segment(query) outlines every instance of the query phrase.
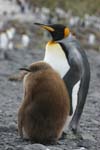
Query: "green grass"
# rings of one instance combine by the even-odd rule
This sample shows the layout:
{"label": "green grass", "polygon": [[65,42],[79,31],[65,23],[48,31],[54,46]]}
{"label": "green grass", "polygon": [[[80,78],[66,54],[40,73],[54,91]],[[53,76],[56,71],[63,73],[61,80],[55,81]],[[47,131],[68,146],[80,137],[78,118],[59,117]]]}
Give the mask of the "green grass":
{"label": "green grass", "polygon": [[57,7],[61,7],[62,9],[66,11],[71,10],[73,11],[71,12],[75,15],[83,16],[86,12],[87,13],[91,15],[96,14],[100,14],[100,0],[30,0],[30,2],[34,5],[32,6],[37,6],[41,8],[42,7],[47,7],[51,9],[52,11]]}

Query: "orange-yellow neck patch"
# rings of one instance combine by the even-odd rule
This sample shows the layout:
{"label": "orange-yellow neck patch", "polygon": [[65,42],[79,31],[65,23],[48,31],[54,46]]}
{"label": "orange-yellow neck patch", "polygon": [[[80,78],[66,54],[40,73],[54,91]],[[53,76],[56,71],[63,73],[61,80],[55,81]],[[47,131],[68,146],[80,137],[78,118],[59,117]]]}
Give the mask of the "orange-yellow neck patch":
{"label": "orange-yellow neck patch", "polygon": [[64,37],[67,37],[70,33],[70,31],[68,27],[67,26],[64,30]]}
{"label": "orange-yellow neck patch", "polygon": [[56,42],[52,40],[53,41],[50,41],[46,44],[51,45],[58,43]]}

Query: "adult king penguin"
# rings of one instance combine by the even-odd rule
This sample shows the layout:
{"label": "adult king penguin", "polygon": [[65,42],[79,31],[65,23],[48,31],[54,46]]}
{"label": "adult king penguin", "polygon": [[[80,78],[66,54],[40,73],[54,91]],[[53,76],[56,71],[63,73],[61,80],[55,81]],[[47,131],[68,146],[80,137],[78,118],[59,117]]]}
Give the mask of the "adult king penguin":
{"label": "adult king penguin", "polygon": [[69,126],[74,133],[78,132],[77,131],[78,124],[83,110],[87,95],[89,87],[90,77],[90,69],[87,57],[83,49],[80,44],[75,37],[73,37],[71,33],[69,28],[63,25],[57,24],[52,24],[48,25],[37,23],[34,24],[37,25],[38,25],[43,28],[47,30],[48,30],[51,35],[52,39],[47,43],[46,48],[44,59],[44,61],[50,64],[60,75],[62,77],[64,81],[67,86],[70,98],[70,111],[69,122]]}

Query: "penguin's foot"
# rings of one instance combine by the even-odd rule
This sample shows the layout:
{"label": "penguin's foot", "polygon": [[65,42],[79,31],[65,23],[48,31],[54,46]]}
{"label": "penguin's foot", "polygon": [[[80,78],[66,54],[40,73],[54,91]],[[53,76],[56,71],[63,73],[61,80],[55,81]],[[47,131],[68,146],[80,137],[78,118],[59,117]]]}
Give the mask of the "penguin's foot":
{"label": "penguin's foot", "polygon": [[77,130],[77,124],[73,123],[72,125],[72,121],[69,127],[69,128],[75,136],[77,139],[82,139],[81,133]]}
{"label": "penguin's foot", "polygon": [[76,132],[78,133],[75,135],[77,139],[83,140],[81,139],[83,139],[82,136],[80,132]]}
{"label": "penguin's foot", "polygon": [[80,132],[78,132],[75,134],[74,135],[73,131],[69,130],[67,133],[67,134],[66,138],[69,139],[73,140],[71,139],[76,140],[81,140],[82,138],[82,136]]}
{"label": "penguin's foot", "polygon": [[69,126],[69,129],[75,134],[77,134],[77,124],[72,122],[71,122]]}

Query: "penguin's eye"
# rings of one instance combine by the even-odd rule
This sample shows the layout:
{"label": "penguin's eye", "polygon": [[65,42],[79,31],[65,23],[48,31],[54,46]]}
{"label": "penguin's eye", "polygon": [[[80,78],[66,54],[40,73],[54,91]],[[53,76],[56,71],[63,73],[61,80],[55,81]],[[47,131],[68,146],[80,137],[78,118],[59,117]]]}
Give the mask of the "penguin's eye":
{"label": "penguin's eye", "polygon": [[70,31],[68,27],[67,26],[64,30],[64,37],[67,37],[70,33]]}

